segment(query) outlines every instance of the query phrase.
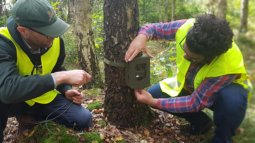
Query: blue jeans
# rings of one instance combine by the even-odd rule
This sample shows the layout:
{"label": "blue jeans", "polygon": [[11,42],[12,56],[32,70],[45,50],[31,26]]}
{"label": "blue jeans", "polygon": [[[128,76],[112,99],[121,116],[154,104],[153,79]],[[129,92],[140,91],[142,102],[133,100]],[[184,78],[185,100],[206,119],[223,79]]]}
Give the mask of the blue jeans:
{"label": "blue jeans", "polygon": [[[209,107],[213,112],[213,120],[216,127],[215,130],[215,134],[212,140],[212,143],[231,143],[232,141],[232,136],[234,136],[236,130],[239,126],[243,120],[245,115],[247,104],[247,90],[246,90],[240,85],[233,83],[221,89],[217,94],[217,97],[214,103],[211,107]],[[204,112],[200,111],[199,112],[177,113],[170,113],[177,116],[178,116],[187,120],[190,124],[194,124],[196,125],[200,124],[202,125],[211,120]],[[150,92],[154,98],[171,98],[166,94],[161,91],[159,84],[156,84],[147,90]],[[182,92],[180,96],[184,96],[186,95]]]}
{"label": "blue jeans", "polygon": [[53,121],[64,125],[69,128],[72,128],[76,130],[81,130],[88,127],[92,126],[92,115],[89,110],[86,109],[80,105],[78,105],[72,102],[61,95],[58,95],[53,101],[48,104],[36,104],[33,106],[29,106],[25,103],[9,104],[5,104],[1,102],[0,103],[0,143],[3,141],[3,130],[5,129],[8,117],[24,115],[30,115],[36,119],[38,121],[49,120],[54,119]]}

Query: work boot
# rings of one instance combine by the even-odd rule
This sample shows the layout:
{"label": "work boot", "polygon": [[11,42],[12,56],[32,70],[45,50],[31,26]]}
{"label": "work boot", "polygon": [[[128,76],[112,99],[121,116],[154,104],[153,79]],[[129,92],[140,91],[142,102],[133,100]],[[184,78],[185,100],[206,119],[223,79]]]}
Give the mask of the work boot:
{"label": "work boot", "polygon": [[208,121],[207,123],[206,121],[206,124],[193,125],[192,123],[190,126],[190,131],[189,131],[191,135],[198,135],[207,133],[213,126],[213,122],[212,121]]}
{"label": "work boot", "polygon": [[23,135],[27,133],[28,132],[33,129],[36,124],[34,123],[36,122],[32,116],[24,115],[16,117],[18,122],[19,122],[18,133],[18,135]]}

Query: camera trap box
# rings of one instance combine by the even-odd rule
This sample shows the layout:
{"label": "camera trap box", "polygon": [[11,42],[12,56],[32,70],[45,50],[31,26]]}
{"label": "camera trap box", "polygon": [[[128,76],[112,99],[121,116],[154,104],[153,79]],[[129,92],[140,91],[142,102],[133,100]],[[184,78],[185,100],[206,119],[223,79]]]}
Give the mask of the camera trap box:
{"label": "camera trap box", "polygon": [[127,64],[125,68],[125,81],[126,85],[133,89],[142,89],[149,86],[150,84],[150,57],[143,55],[144,56],[137,57],[133,59],[133,60],[128,63]]}

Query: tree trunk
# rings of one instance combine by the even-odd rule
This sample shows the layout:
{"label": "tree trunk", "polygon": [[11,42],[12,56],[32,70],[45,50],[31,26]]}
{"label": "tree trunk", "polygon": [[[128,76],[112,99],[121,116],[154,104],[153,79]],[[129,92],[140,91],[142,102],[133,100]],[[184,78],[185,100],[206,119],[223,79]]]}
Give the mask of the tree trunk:
{"label": "tree trunk", "polygon": [[3,0],[0,0],[0,16],[3,16],[3,10],[4,4],[3,6],[4,2]]}
{"label": "tree trunk", "polygon": [[164,11],[163,16],[164,14],[164,18],[163,22],[168,22],[169,20],[169,15],[170,11],[169,13],[170,9],[170,5],[171,7],[169,0],[165,0],[164,3]]}
{"label": "tree trunk", "polygon": [[95,46],[93,34],[91,24],[91,7],[92,7],[89,0],[76,0],[74,1],[75,5],[75,26],[74,24],[75,31],[77,38],[78,54],[79,62],[83,70],[84,70],[92,75],[93,79],[93,81],[88,84],[85,85],[87,86],[83,88],[102,87],[102,81],[101,77],[97,58],[94,50]]}
{"label": "tree trunk", "polygon": [[165,10],[163,5],[162,7],[162,5],[159,1],[157,4],[156,2],[154,6],[156,10],[155,13],[159,14],[158,15],[158,20],[156,20],[160,22],[164,22],[165,15],[164,10]]}
{"label": "tree trunk", "polygon": [[215,14],[217,17],[224,19],[226,19],[227,5],[227,1],[225,0],[218,0],[217,7],[218,5],[218,7]]}
{"label": "tree trunk", "polygon": [[227,5],[227,1],[225,0],[209,0],[207,4],[206,4],[208,8],[208,13],[214,14],[218,17],[224,19],[226,19]]}
{"label": "tree trunk", "polygon": [[75,2],[74,4],[75,0],[68,0],[68,12],[67,19],[68,23],[73,23],[73,22],[75,15]]}
{"label": "tree trunk", "polygon": [[248,16],[248,10],[249,0],[242,0],[241,7],[240,23],[240,25],[239,32],[247,32],[247,28]]}
{"label": "tree trunk", "polygon": [[208,2],[206,4],[208,11],[208,13],[215,14],[215,10],[216,0],[208,0]]}
{"label": "tree trunk", "polygon": [[5,9],[6,4],[6,0],[0,0],[0,16],[4,16],[5,15],[6,7]]}
{"label": "tree trunk", "polygon": [[175,6],[176,2],[175,0],[172,0],[171,7],[172,5],[171,14],[171,21],[174,21],[175,19],[175,10],[176,4]]}
{"label": "tree trunk", "polygon": [[[122,127],[132,127],[136,125],[140,125],[144,123],[149,123],[152,118],[152,113],[149,107],[143,104],[138,103],[134,95],[134,91],[128,87],[124,83],[124,76],[125,78],[124,68],[112,66],[105,63],[105,80],[106,84],[105,91],[105,99],[104,103],[105,115],[107,117],[108,121],[117,126]],[[105,58],[112,62],[119,63],[124,63],[124,56],[127,49],[130,43],[134,38],[137,34],[139,28],[138,17],[138,13],[137,0],[105,0],[104,5],[104,26],[106,38],[104,42]]]}

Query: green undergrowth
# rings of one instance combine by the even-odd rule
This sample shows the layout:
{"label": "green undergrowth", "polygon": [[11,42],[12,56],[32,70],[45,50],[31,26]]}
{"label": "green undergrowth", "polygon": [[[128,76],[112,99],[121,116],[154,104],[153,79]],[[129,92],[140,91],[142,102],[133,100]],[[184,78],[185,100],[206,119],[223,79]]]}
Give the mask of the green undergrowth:
{"label": "green undergrowth", "polygon": [[23,135],[18,137],[17,142],[18,143],[102,143],[102,139],[100,138],[100,134],[97,132],[76,132],[63,126],[52,122],[48,122],[48,123],[41,124],[36,126],[35,128],[31,130],[27,133]]}
{"label": "green undergrowth", "polygon": [[102,108],[102,103],[99,101],[95,101],[93,102],[88,104],[87,107],[88,110],[93,111],[91,110]]}
{"label": "green undergrowth", "polygon": [[85,96],[86,97],[93,97],[98,96],[102,94],[102,89],[100,88],[93,88],[91,89],[87,89],[82,91],[82,92]]}

